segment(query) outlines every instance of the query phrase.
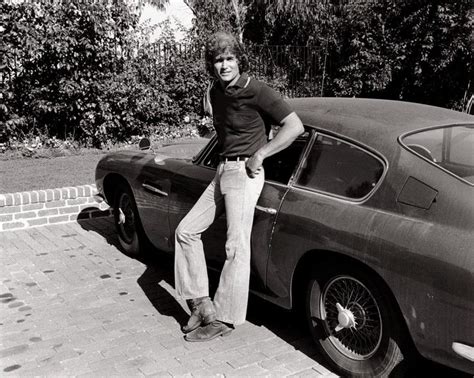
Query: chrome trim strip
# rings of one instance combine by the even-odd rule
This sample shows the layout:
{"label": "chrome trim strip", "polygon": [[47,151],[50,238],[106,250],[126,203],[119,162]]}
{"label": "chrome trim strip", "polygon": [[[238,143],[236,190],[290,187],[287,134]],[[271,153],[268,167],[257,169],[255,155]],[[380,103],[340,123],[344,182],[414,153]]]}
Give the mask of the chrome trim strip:
{"label": "chrome trim strip", "polygon": [[474,347],[461,343],[457,342],[453,342],[452,344],[452,348],[454,352],[455,352],[459,355],[469,360],[474,362]]}
{"label": "chrome trim strip", "polygon": [[277,210],[273,208],[264,207],[259,205],[256,205],[256,209],[269,214],[273,215],[277,214]]}
{"label": "chrome trim strip", "polygon": [[163,196],[168,196],[168,193],[167,193],[156,188],[151,185],[144,183],[143,182],[142,187],[143,187],[148,190],[156,194]]}

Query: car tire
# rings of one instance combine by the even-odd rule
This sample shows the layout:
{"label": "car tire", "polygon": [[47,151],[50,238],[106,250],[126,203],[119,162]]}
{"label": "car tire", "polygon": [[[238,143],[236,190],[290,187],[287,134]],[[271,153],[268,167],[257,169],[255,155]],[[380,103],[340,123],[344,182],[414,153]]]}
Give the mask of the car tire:
{"label": "car tire", "polygon": [[374,377],[387,376],[392,372],[403,370],[402,336],[403,332],[399,325],[398,318],[394,314],[395,310],[391,304],[379,281],[375,279],[369,274],[360,270],[342,266],[337,269],[332,269],[326,266],[312,273],[307,289],[306,302],[306,315],[312,336],[319,350],[334,369],[343,376],[352,377]]}
{"label": "car tire", "polygon": [[138,255],[143,254],[143,250],[145,246],[145,238],[134,197],[132,192],[128,185],[122,183],[117,186],[114,197],[114,204],[113,208],[114,222],[120,244],[124,252],[129,255]]}

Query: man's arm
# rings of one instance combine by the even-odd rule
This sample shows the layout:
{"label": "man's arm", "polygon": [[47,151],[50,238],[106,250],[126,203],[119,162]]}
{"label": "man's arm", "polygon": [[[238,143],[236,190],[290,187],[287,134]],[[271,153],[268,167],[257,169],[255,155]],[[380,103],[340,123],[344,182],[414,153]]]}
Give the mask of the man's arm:
{"label": "man's arm", "polygon": [[246,161],[246,167],[250,177],[255,177],[260,171],[264,159],[277,153],[289,146],[296,138],[304,132],[304,128],[300,119],[295,112],[292,112],[281,121],[281,128],[275,137],[268,143],[262,147],[252,156]]}

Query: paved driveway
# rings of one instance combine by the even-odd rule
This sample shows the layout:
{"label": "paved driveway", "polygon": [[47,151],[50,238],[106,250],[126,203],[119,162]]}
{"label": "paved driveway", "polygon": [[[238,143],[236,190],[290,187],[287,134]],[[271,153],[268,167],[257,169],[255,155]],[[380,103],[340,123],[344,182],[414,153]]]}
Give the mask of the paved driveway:
{"label": "paved driveway", "polygon": [[184,303],[175,301],[173,285],[173,262],[169,256],[158,256],[145,263],[123,255],[118,248],[111,218],[100,218],[77,223],[69,223],[0,233],[0,330],[1,334],[0,367],[3,376],[27,376],[31,375],[68,376],[139,376],[146,375],[169,376],[263,375],[272,376],[305,375],[316,376],[334,376],[322,364],[307,335],[304,323],[294,315],[251,297],[247,322],[238,328],[229,336],[206,343],[186,343],[179,326],[187,320]]}
{"label": "paved driveway", "polygon": [[[170,256],[158,255],[144,262],[123,255],[120,251],[111,218],[98,218],[83,221],[12,231],[0,232],[0,371],[2,376],[59,376],[224,376],[336,376],[326,369],[307,334],[305,322],[295,314],[279,309],[251,295],[246,323],[227,336],[204,343],[189,343],[184,341],[180,327],[188,318],[185,303],[176,301],[173,286],[173,261]],[[424,361],[404,375],[409,378],[432,376],[467,377],[468,376],[439,365]]]}

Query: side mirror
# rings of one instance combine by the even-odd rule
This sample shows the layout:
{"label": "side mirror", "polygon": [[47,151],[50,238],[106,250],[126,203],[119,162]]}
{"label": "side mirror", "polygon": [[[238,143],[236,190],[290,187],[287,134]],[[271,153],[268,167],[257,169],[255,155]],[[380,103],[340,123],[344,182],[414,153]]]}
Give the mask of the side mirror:
{"label": "side mirror", "polygon": [[149,139],[147,138],[142,138],[139,142],[139,144],[138,145],[140,150],[149,150],[151,146],[151,143]]}

